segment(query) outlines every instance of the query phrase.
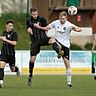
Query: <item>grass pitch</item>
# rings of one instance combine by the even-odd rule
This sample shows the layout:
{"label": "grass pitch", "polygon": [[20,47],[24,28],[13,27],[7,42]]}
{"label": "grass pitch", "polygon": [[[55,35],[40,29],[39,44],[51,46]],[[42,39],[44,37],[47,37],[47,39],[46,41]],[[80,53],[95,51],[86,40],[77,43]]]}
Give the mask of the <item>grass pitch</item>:
{"label": "grass pitch", "polygon": [[50,75],[52,76],[48,75],[50,76],[34,76],[32,84],[32,86],[27,86],[27,76],[22,76],[18,77],[16,76],[5,76],[5,80],[4,87],[2,88],[0,88],[0,96],[96,96],[96,80],[93,79],[94,76],[74,76],[72,77],[72,81],[73,87],[69,89],[70,88],[67,88],[66,80],[66,76],[60,75]]}

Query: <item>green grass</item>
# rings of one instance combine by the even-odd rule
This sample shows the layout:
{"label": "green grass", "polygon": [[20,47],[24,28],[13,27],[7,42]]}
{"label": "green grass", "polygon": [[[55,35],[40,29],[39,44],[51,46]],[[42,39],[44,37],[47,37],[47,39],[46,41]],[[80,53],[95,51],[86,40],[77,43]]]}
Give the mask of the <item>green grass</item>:
{"label": "green grass", "polygon": [[27,86],[26,82],[27,78],[27,76],[19,76],[21,77],[13,76],[5,76],[5,84],[3,88],[1,89],[0,90],[0,96],[96,96],[96,82],[93,78],[93,76],[73,76],[73,88],[69,89],[67,88],[66,81],[66,76],[60,75],[62,76],[58,75],[52,75],[50,76],[34,76],[33,80],[32,85],[31,87]]}

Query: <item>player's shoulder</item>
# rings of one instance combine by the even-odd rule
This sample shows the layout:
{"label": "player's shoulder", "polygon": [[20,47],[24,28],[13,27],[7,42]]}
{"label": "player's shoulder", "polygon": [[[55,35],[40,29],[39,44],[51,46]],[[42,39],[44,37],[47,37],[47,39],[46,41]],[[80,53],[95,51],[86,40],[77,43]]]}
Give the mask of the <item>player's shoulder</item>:
{"label": "player's shoulder", "polygon": [[56,24],[58,24],[60,21],[59,20],[55,20],[51,23]]}
{"label": "player's shoulder", "polygon": [[67,24],[71,24],[71,22],[67,20],[66,21]]}
{"label": "player's shoulder", "polygon": [[38,18],[45,19],[43,16],[38,16]]}
{"label": "player's shoulder", "polygon": [[67,25],[72,25],[74,23],[71,23],[71,22],[67,20],[65,23]]}
{"label": "player's shoulder", "polygon": [[38,18],[42,20],[47,20],[42,16],[38,16]]}
{"label": "player's shoulder", "polygon": [[58,20],[56,20],[52,22],[58,23],[61,21]]}
{"label": "player's shoulder", "polygon": [[17,35],[17,32],[16,31],[12,31],[13,36],[14,35]]}

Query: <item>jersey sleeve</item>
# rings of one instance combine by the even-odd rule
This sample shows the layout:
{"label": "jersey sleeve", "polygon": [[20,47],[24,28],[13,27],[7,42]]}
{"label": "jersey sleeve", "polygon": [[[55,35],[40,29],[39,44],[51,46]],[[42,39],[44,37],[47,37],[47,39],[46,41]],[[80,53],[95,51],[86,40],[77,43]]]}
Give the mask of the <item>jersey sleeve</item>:
{"label": "jersey sleeve", "polygon": [[72,29],[79,27],[75,25],[71,23],[71,29]]}
{"label": "jersey sleeve", "polygon": [[33,28],[34,27],[34,23],[31,22],[31,18],[30,18],[26,21],[27,29],[29,28]]}
{"label": "jersey sleeve", "polygon": [[43,17],[39,17],[41,18],[41,24],[42,22],[41,26],[43,27],[46,27],[47,25],[47,20]]}
{"label": "jersey sleeve", "polygon": [[48,25],[50,29],[54,28],[55,26],[54,27],[55,21],[54,21],[52,22]]}
{"label": "jersey sleeve", "polygon": [[15,31],[12,35],[12,41],[18,41],[18,36],[16,32]]}

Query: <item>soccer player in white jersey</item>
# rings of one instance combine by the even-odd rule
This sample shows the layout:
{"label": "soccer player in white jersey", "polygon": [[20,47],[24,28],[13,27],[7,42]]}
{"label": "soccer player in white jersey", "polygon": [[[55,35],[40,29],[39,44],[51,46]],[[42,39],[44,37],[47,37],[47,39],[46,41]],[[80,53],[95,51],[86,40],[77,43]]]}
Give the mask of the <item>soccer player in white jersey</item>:
{"label": "soccer player in white jersey", "polygon": [[77,31],[75,32],[79,32],[82,30],[80,28],[75,25],[71,23],[67,20],[67,14],[64,10],[63,12],[59,13],[59,20],[56,20],[49,24],[48,26],[44,27],[39,26],[38,24],[34,26],[36,27],[43,30],[49,30],[51,28],[55,28],[55,38],[56,42],[58,42],[62,47],[63,52],[64,50],[64,55],[61,57],[63,58],[66,69],[67,83],[68,87],[71,88],[72,87],[71,78],[71,71],[69,59],[70,44],[70,34],[72,30]]}

